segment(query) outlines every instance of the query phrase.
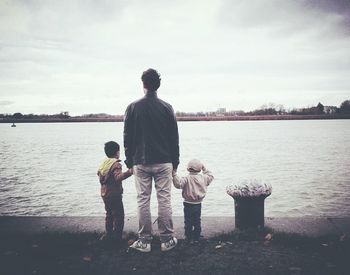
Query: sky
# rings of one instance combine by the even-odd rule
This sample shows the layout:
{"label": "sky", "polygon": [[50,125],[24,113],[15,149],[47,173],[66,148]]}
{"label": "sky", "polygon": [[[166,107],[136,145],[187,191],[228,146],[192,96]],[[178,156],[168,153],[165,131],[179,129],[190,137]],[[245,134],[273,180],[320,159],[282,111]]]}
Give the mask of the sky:
{"label": "sky", "polygon": [[0,113],[18,113],[52,114],[67,111],[72,115],[95,113],[123,114],[129,103],[144,96],[140,77],[143,71],[149,68],[157,69],[162,79],[158,96],[173,105],[175,111],[195,112],[200,111],[214,111],[221,107],[230,110],[252,110],[269,103],[282,104],[287,108],[315,106],[318,102],[338,106],[345,100],[350,98],[350,0],[203,0],[199,1],[179,0],[138,1],[134,0],[76,0],[60,1],[40,0],[0,0]]}

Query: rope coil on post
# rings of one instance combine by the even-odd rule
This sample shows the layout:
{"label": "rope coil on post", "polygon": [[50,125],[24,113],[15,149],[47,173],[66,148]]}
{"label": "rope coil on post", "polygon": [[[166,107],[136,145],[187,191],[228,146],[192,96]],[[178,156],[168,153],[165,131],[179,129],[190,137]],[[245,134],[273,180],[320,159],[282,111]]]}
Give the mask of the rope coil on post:
{"label": "rope coil on post", "polygon": [[227,194],[234,198],[235,206],[235,224],[236,228],[241,229],[246,229],[250,228],[259,229],[264,227],[264,202],[265,198],[272,194],[272,186],[267,183],[263,183],[257,180],[253,179],[254,180],[245,180],[240,183],[227,186],[226,189]]}

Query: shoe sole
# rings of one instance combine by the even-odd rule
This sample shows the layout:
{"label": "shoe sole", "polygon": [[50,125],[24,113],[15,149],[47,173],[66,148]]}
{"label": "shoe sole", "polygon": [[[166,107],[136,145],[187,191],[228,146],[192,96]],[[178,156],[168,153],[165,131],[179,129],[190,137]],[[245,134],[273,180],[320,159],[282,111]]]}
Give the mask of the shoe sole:
{"label": "shoe sole", "polygon": [[129,246],[130,249],[138,251],[143,253],[147,253],[151,252],[151,248],[150,250],[144,250],[136,248]]}

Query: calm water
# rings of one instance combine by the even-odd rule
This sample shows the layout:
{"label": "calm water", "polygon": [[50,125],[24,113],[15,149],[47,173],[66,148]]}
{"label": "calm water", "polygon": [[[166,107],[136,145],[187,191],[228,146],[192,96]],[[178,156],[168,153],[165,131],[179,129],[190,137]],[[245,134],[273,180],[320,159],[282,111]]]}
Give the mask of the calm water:
{"label": "calm water", "polygon": [[[203,215],[211,216],[218,215],[226,216],[233,214],[233,199],[225,193],[226,186],[244,179],[256,178],[269,182],[273,185],[272,195],[266,199],[266,215],[274,217],[281,216],[348,216],[350,211],[350,120],[315,120],[311,121],[248,121],[226,122],[179,122],[181,163],[179,167],[179,174],[185,174],[186,163],[192,158],[200,158],[213,173],[215,178],[203,203]],[[122,144],[123,123],[76,123],[72,124],[18,124],[16,128],[11,128],[9,124],[0,124],[0,215],[104,215],[103,204],[99,196],[99,184],[96,174],[97,169],[104,158],[103,145],[105,141],[115,140]],[[124,204],[127,216],[136,216],[136,197],[134,183],[132,177],[124,182]],[[181,191],[173,188],[173,215],[182,215],[182,204]],[[157,216],[156,197],[152,196],[152,214]]]}

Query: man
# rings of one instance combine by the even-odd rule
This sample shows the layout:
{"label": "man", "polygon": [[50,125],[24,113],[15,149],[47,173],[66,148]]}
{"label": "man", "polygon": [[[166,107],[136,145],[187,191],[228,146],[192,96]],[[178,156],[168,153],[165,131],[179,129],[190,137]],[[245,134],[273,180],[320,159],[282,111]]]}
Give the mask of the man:
{"label": "man", "polygon": [[179,141],[177,124],[173,109],[171,105],[158,98],[157,91],[160,86],[161,77],[155,69],[149,69],[144,72],[141,77],[143,84],[145,96],[129,105],[126,110],[124,122],[124,146],[126,158],[126,164],[128,168],[133,168],[137,193],[139,228],[138,234],[140,238],[129,247],[131,247],[142,252],[151,252],[152,230],[152,225],[150,209],[150,200],[152,188],[152,179],[154,179],[158,203],[158,227],[160,235],[161,245],[161,251],[167,251],[175,247],[177,243],[177,239],[173,235],[174,231],[173,228],[171,202],[171,196],[172,174],[175,173],[179,163]]}

